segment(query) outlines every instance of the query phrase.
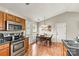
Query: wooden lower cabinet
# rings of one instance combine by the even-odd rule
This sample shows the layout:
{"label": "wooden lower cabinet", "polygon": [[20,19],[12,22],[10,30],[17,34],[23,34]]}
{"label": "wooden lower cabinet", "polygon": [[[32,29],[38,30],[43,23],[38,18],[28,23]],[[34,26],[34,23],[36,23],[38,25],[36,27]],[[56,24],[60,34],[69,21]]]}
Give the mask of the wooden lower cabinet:
{"label": "wooden lower cabinet", "polygon": [[9,48],[6,48],[0,51],[0,56],[9,56]]}
{"label": "wooden lower cabinet", "polygon": [[65,57],[67,54],[67,49],[64,45],[64,50],[63,51]]}
{"label": "wooden lower cabinet", "polygon": [[24,38],[24,42],[25,52],[27,52],[29,48],[29,38]]}
{"label": "wooden lower cabinet", "polygon": [[0,56],[9,56],[9,44],[2,44],[4,45],[0,45]]}

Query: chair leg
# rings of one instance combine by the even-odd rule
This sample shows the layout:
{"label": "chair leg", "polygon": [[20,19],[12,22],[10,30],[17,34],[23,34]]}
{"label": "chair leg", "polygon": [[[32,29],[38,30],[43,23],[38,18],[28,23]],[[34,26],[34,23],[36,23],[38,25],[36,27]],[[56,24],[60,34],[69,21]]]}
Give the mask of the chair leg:
{"label": "chair leg", "polygon": [[50,47],[52,43],[50,39],[49,41],[49,45]]}

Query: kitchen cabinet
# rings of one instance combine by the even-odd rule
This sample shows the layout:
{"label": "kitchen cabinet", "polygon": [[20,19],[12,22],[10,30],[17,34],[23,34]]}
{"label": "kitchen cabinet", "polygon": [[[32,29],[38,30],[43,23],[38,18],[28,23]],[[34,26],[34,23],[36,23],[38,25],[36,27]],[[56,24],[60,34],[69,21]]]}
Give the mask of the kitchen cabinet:
{"label": "kitchen cabinet", "polygon": [[15,21],[15,16],[10,14],[6,14],[6,20],[13,21]]}
{"label": "kitchen cabinet", "polygon": [[25,22],[26,24],[25,19],[21,19],[22,29],[23,30],[27,29],[26,28],[25,24]]}
{"label": "kitchen cabinet", "polygon": [[18,23],[20,23],[22,26],[22,30],[25,30],[26,28],[25,23],[25,19],[19,17],[5,12],[0,11],[0,30],[6,30],[5,27],[5,21],[8,21],[6,20],[11,21]]}
{"label": "kitchen cabinet", "polygon": [[0,56],[9,56],[9,51],[8,53],[9,49],[7,48],[0,51]]}
{"label": "kitchen cabinet", "polygon": [[63,53],[65,57],[67,54],[67,49],[64,45],[63,48]]}
{"label": "kitchen cabinet", "polygon": [[24,42],[25,52],[27,52],[29,48],[29,38],[24,38]]}
{"label": "kitchen cabinet", "polygon": [[0,11],[0,30],[4,30],[5,28],[5,24],[4,17],[4,13]]}
{"label": "kitchen cabinet", "polygon": [[9,56],[9,43],[4,44],[0,45],[0,56]]}
{"label": "kitchen cabinet", "polygon": [[21,18],[17,17],[16,18],[16,22],[21,23]]}

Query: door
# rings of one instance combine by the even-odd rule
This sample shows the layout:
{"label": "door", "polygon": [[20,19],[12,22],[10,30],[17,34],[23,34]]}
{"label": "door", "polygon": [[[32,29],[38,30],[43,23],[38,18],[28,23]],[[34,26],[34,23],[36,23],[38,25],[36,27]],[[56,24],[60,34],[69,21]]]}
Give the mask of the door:
{"label": "door", "polygon": [[66,38],[66,23],[57,23],[56,26],[56,36],[57,42],[61,42],[62,38],[64,41]]}

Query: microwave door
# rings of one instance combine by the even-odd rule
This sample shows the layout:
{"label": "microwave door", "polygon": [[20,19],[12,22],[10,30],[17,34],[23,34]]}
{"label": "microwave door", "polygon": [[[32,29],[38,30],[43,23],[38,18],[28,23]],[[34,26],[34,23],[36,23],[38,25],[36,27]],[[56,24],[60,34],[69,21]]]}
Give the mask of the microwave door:
{"label": "microwave door", "polygon": [[9,24],[8,29],[9,30],[14,30],[14,25],[13,24]]}
{"label": "microwave door", "polygon": [[11,21],[6,21],[5,24],[6,27],[4,28],[7,30],[14,30],[14,25],[15,23]]}
{"label": "microwave door", "polygon": [[5,29],[8,30],[22,30],[22,25],[19,23],[18,23],[11,21],[7,21],[4,23],[6,23],[5,27],[6,25]]}
{"label": "microwave door", "polygon": [[14,30],[22,30],[22,26],[20,25],[15,25],[14,28]]}

